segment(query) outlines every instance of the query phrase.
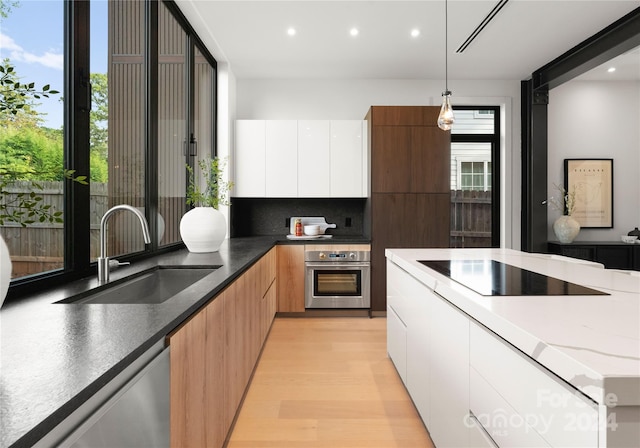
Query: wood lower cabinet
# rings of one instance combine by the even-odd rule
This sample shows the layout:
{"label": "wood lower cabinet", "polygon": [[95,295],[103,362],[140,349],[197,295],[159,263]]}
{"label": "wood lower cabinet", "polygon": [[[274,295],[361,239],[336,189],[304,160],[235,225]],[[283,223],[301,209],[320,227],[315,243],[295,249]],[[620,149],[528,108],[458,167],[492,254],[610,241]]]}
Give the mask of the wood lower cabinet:
{"label": "wood lower cabinet", "polygon": [[248,384],[276,310],[276,253],[273,249],[168,337],[171,363],[170,398],[170,438],[172,447],[222,447]]}
{"label": "wood lower cabinet", "polygon": [[211,302],[205,309],[206,326],[205,335],[205,351],[204,355],[205,371],[205,378],[203,398],[205,405],[205,442],[207,447],[218,447],[223,445],[230,423],[225,413],[226,405],[222,406],[215,397],[224,397],[225,389],[224,375],[225,371],[225,363],[220,361],[225,359],[225,317],[224,312],[226,300],[222,297],[222,300],[217,299]]}
{"label": "wood lower cabinet", "polygon": [[206,446],[206,419],[205,387],[206,367],[205,361],[206,325],[206,312],[201,312],[194,316],[169,338],[170,348],[170,443],[172,447]]}
{"label": "wood lower cabinet", "polygon": [[277,312],[305,312],[305,306],[304,300],[305,292],[305,284],[304,245],[280,245],[276,247],[277,251],[277,275],[278,281],[277,288]]}

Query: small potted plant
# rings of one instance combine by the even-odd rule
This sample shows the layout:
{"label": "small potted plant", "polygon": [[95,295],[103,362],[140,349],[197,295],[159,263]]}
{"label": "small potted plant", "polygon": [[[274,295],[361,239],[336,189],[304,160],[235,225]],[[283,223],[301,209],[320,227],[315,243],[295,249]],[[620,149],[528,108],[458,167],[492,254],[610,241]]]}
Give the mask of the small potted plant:
{"label": "small potted plant", "polygon": [[199,175],[195,173],[193,168],[187,165],[187,169],[189,177],[189,184],[186,195],[188,205],[195,206],[183,216],[180,223],[180,233],[183,241],[190,252],[201,253],[218,251],[226,236],[227,230],[227,225],[225,217],[217,208],[221,205],[230,205],[229,192],[233,186],[233,182],[224,180],[224,169],[227,161],[214,157],[198,161]]}

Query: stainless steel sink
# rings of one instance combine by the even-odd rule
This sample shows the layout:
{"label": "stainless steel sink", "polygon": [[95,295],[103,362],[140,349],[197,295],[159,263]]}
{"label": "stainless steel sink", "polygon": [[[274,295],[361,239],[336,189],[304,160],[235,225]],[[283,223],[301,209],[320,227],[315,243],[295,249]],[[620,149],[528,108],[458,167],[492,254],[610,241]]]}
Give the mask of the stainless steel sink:
{"label": "stainless steel sink", "polygon": [[222,266],[191,267],[158,266],[132,277],[106,284],[100,287],[60,301],[55,303],[92,304],[158,304],[164,302]]}

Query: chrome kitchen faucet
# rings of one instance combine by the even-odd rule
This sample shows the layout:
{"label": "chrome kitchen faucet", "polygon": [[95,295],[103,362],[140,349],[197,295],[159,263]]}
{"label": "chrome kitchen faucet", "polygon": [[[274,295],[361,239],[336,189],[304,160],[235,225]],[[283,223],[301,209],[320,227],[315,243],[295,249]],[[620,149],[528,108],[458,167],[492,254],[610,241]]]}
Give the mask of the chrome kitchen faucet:
{"label": "chrome kitchen faucet", "polygon": [[98,267],[98,281],[100,284],[109,282],[110,265],[109,267],[109,259],[106,255],[107,235],[107,222],[110,216],[119,210],[127,210],[135,214],[138,218],[142,227],[144,241],[146,245],[151,243],[150,233],[147,221],[144,215],[137,209],[129,205],[121,204],[113,207],[108,210],[101,219],[100,228],[100,255],[97,259]]}

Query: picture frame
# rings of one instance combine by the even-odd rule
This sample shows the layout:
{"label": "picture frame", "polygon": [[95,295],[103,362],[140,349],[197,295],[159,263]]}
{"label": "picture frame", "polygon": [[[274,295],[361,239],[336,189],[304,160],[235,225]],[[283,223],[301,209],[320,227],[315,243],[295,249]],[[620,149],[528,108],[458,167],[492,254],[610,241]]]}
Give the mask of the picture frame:
{"label": "picture frame", "polygon": [[572,215],[580,224],[581,228],[613,228],[613,159],[564,159],[564,189],[570,194],[575,193],[575,205]]}

